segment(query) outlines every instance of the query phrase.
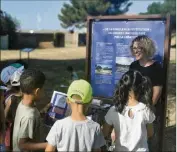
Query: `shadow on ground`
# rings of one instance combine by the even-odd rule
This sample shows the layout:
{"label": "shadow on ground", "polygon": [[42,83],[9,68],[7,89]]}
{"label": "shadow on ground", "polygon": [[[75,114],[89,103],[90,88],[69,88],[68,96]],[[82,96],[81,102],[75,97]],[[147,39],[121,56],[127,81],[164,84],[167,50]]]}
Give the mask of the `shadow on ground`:
{"label": "shadow on ground", "polygon": [[[72,65],[78,74],[80,78],[84,78],[85,76],[85,59],[67,60],[48,60],[34,59],[30,59],[30,63],[29,67],[33,68],[37,68],[41,70],[46,74],[46,78],[47,78],[45,87],[47,92],[47,94],[51,95],[52,91],[57,89],[57,90],[66,92],[66,88],[60,88],[60,86],[61,84],[68,85],[69,75],[69,74],[66,70],[66,69],[68,65]],[[168,95],[173,97],[176,96],[176,63],[170,63],[169,70],[169,76],[168,91]],[[6,61],[1,61],[1,68],[9,64],[14,62],[16,60],[10,60]],[[23,60],[26,62],[27,62],[27,60]]]}
{"label": "shadow on ground", "polygon": [[[66,70],[67,66],[72,65],[78,74],[80,78],[84,78],[85,76],[85,59],[69,60],[44,60],[34,59],[30,59],[30,63],[29,67],[32,68],[36,68],[44,72],[46,76],[46,83],[44,88],[46,92],[46,96],[44,100],[42,102],[38,103],[38,108],[41,109],[46,103],[50,101],[53,91],[56,90],[64,92],[68,91],[67,90],[67,88],[61,88],[60,86],[61,84],[68,85],[68,81],[70,76],[68,72]],[[166,128],[165,133],[165,137],[164,146],[165,144],[164,150],[167,151],[175,151],[176,149],[176,126],[174,127]],[[169,74],[168,95],[171,96],[175,97],[176,95],[176,64],[174,63],[170,63],[169,72]],[[14,62],[16,60],[9,60],[7,61],[1,61],[1,68],[8,65],[9,64]],[[23,61],[27,62],[26,60]]]}
{"label": "shadow on ground", "polygon": [[[48,97],[50,98],[46,100],[50,100],[51,97],[54,90],[65,92],[67,91],[67,88],[63,88],[59,86],[62,84],[68,86],[69,84],[70,74],[66,71],[67,66],[72,65],[75,70],[78,74],[79,78],[84,78],[85,76],[85,61],[84,59],[72,60],[46,60],[30,59],[29,68],[36,68],[42,71],[43,71],[46,76],[46,82],[44,87],[46,94],[47,98]],[[6,61],[1,61],[1,68],[0,70],[4,67],[16,61],[14,60],[10,60]],[[47,103],[43,102],[42,105],[46,104]],[[25,61],[27,64],[27,60],[22,60]]]}

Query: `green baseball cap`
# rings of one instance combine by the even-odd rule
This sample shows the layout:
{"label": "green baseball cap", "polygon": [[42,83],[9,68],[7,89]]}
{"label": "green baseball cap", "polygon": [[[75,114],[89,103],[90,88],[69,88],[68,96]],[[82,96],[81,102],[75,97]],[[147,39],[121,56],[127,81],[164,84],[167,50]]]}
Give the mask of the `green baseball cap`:
{"label": "green baseball cap", "polygon": [[[92,98],[92,89],[91,85],[86,81],[81,79],[80,80],[76,80],[72,82],[68,89],[67,96],[70,101],[75,103],[82,104],[86,104],[91,102]],[[74,95],[79,95],[81,98],[82,99],[78,101],[77,99],[77,101],[71,97]]]}

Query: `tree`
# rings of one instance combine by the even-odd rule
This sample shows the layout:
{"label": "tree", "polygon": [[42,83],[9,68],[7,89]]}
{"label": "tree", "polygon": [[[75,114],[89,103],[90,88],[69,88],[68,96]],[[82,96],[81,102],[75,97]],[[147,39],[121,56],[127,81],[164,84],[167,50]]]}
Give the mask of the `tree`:
{"label": "tree", "polygon": [[0,10],[0,35],[6,35],[7,32],[6,23],[3,11]]}
{"label": "tree", "polygon": [[139,14],[160,14],[164,15],[168,13],[172,14],[171,15],[171,26],[172,30],[175,30],[176,28],[176,0],[165,0],[164,3],[156,2],[154,2],[148,6],[147,11],[148,12],[142,13]]}
{"label": "tree", "polygon": [[165,0],[164,3],[156,2],[154,2],[148,6],[147,11],[148,12],[143,13],[139,13],[142,14],[159,14],[166,15],[164,14],[170,13],[172,15],[176,15],[176,0]]}
{"label": "tree", "polygon": [[12,16],[1,10],[0,11],[0,35],[8,35],[9,37],[9,48],[12,49],[10,48],[15,48],[17,44],[16,42],[17,38],[16,30],[20,27],[20,25],[17,19],[16,18],[12,18]]}
{"label": "tree", "polygon": [[92,16],[109,15],[113,15],[122,14],[128,11],[130,6],[131,6],[132,2],[129,2],[129,0],[70,0],[71,4],[64,4],[62,9],[61,10],[61,14],[58,15],[59,20],[62,22],[61,25],[64,28],[74,27],[78,28],[82,28],[86,26],[86,20],[88,15]]}
{"label": "tree", "polygon": [[163,5],[159,2],[154,2],[148,6],[147,11],[148,12],[143,13],[139,13],[142,14],[161,14],[161,5]]}
{"label": "tree", "polygon": [[7,13],[2,11],[1,9],[0,12],[0,21],[1,19],[0,26],[0,35],[4,35],[9,34],[9,35],[15,32],[16,32],[16,31],[20,26],[20,25],[17,19],[16,18],[12,18],[12,16],[8,14]]}

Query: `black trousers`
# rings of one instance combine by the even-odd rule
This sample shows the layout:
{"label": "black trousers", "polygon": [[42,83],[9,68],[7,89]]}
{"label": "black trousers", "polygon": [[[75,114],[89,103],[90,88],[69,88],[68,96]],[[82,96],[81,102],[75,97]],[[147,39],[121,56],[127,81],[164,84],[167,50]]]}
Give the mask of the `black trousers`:
{"label": "black trousers", "polygon": [[153,122],[154,134],[153,136],[148,139],[148,142],[149,152],[159,152],[160,150],[160,140],[163,140],[161,139],[160,138],[162,124],[161,126],[161,119],[162,121],[161,115],[162,109],[163,111],[161,103],[157,103],[157,106],[156,104],[154,108],[153,106],[153,111],[156,117],[155,121]]}

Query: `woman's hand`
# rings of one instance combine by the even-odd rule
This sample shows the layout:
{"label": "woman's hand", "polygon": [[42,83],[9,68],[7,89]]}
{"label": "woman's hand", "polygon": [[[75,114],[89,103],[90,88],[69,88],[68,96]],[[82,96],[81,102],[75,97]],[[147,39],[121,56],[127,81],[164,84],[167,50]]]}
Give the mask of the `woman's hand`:
{"label": "woman's hand", "polygon": [[110,136],[113,129],[113,126],[108,125],[110,124],[105,123],[103,126],[103,129],[102,129],[104,137],[106,138],[104,139],[108,139]]}

